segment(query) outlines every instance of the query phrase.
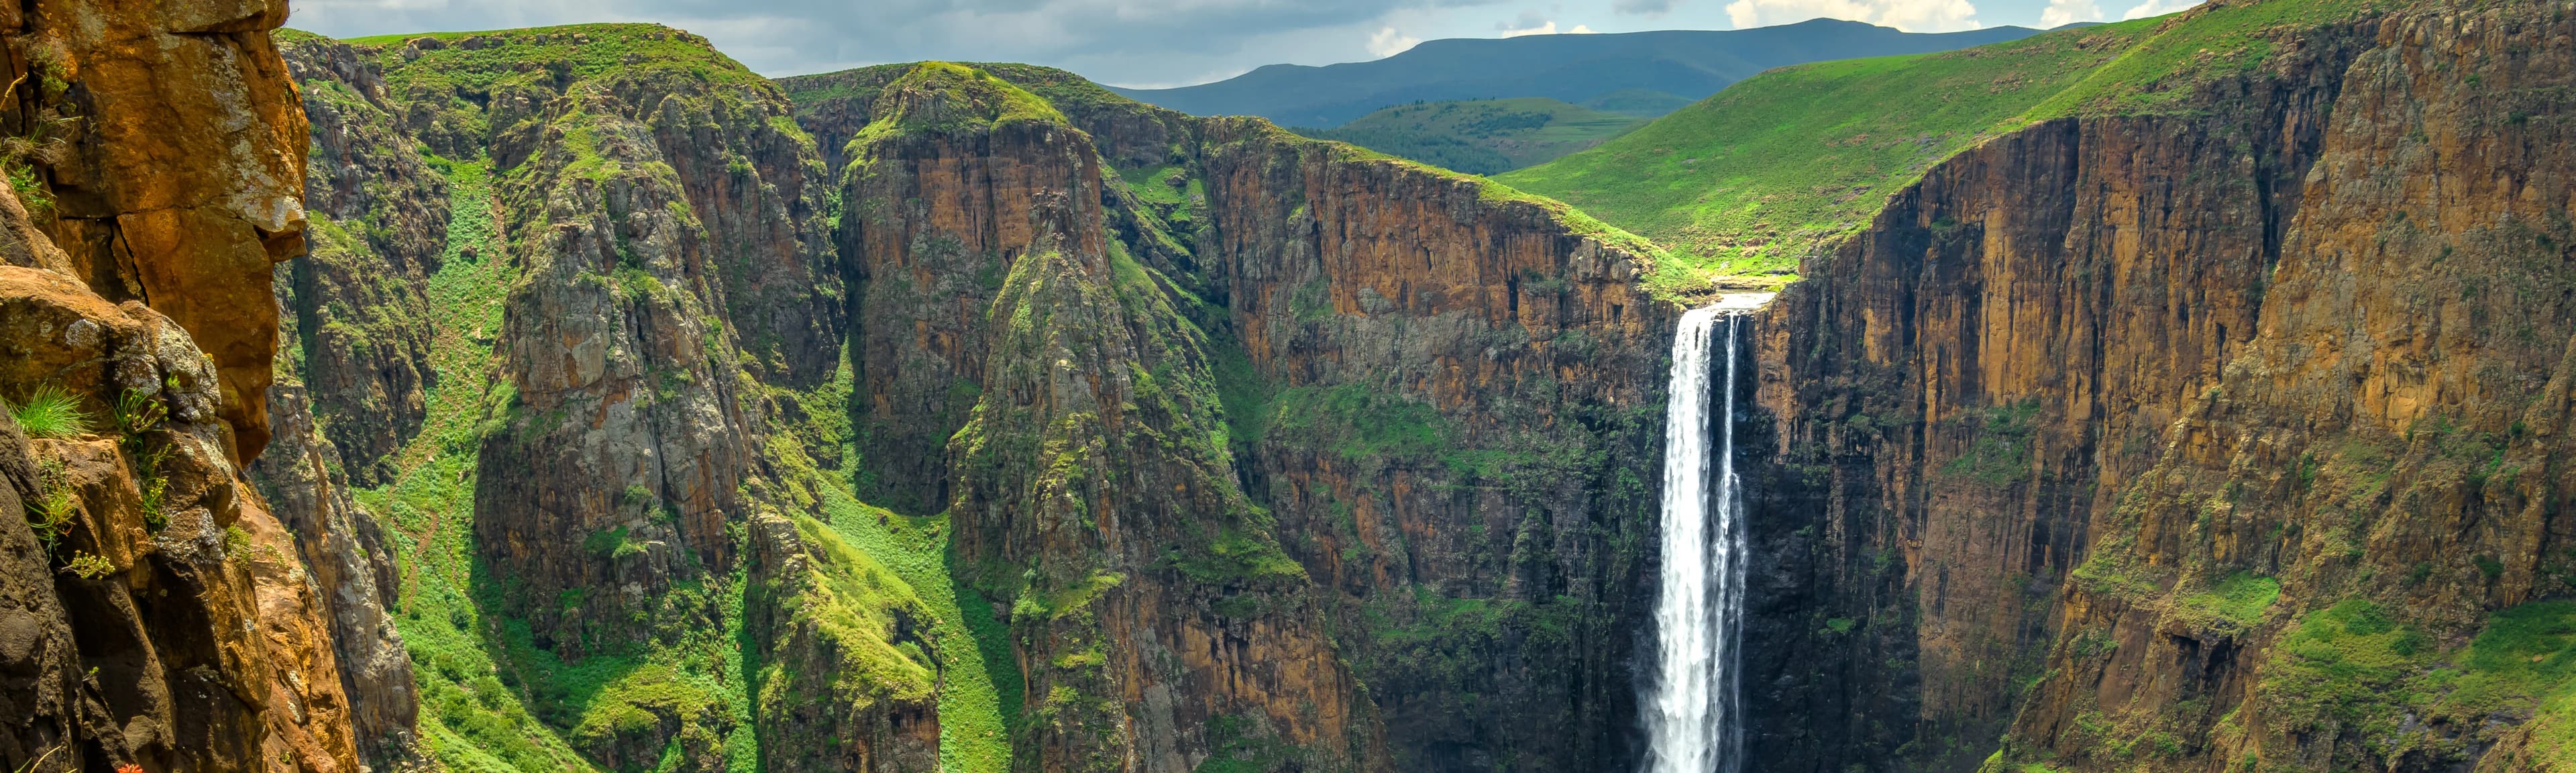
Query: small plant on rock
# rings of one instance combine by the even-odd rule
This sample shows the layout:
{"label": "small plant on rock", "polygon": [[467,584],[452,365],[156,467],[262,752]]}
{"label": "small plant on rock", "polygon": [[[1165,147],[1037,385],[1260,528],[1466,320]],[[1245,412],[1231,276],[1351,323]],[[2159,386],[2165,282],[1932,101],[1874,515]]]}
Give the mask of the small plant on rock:
{"label": "small plant on rock", "polygon": [[66,570],[85,580],[96,580],[114,573],[116,569],[112,562],[101,556],[86,552],[80,552],[67,563]]}
{"label": "small plant on rock", "polygon": [[169,449],[165,447],[133,455],[134,468],[137,478],[142,516],[149,531],[157,532],[168,525],[167,500],[168,480],[160,473],[160,466],[169,454]]}
{"label": "small plant on rock", "polygon": [[252,540],[250,534],[237,525],[225,526],[222,539],[222,546],[227,556],[238,562],[247,563],[250,558],[248,553]]}
{"label": "small plant on rock", "polygon": [[49,552],[68,528],[73,514],[72,491],[65,468],[59,460],[47,459],[40,466],[39,477],[43,490],[42,496],[28,507],[29,524],[34,533],[46,546]]}
{"label": "small plant on rock", "polygon": [[31,438],[66,439],[82,436],[88,432],[89,416],[81,409],[78,399],[58,386],[48,385],[39,388],[23,402],[9,403],[3,401],[12,417]]}
{"label": "small plant on rock", "polygon": [[159,429],[168,414],[160,401],[150,394],[128,390],[121,394],[115,406],[112,418],[123,444],[129,452],[139,451],[143,443],[143,434]]}

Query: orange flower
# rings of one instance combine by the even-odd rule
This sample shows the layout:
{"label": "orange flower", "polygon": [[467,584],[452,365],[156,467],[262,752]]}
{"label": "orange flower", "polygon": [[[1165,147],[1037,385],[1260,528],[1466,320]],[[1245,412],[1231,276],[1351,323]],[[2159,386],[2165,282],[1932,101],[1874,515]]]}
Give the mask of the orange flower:
{"label": "orange flower", "polygon": [[145,773],[144,769],[139,765],[131,763],[128,763],[117,766],[115,773]]}

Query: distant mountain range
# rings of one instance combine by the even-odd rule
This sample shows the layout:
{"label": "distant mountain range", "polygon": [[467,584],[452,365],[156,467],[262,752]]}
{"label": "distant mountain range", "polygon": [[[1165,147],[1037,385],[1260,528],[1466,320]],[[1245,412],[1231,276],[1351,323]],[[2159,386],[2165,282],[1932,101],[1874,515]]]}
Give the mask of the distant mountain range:
{"label": "distant mountain range", "polygon": [[1821,19],[1794,24],[1745,30],[1539,35],[1500,39],[1449,39],[1429,41],[1384,60],[1323,66],[1270,65],[1225,81],[1171,89],[1112,89],[1141,101],[1196,115],[1255,115],[1286,126],[1333,128],[1388,106],[1427,101],[1544,97],[1603,111],[1651,117],[1700,100],[1741,79],[1774,67],[1833,59],[1939,52],[2014,40],[2036,34],[2038,30],[2011,26],[1953,33],[1919,34],[1857,22]]}

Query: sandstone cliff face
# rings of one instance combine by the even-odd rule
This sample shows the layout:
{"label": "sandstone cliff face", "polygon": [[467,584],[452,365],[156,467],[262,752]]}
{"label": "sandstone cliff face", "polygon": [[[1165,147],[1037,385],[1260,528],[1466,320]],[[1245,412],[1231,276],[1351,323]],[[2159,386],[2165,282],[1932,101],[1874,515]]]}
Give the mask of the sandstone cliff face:
{"label": "sandstone cliff face", "polygon": [[142,299],[186,328],[223,371],[223,417],[234,433],[234,460],[257,458],[269,433],[264,397],[276,348],[277,312],[265,263],[288,260],[304,252],[302,195],[307,125],[269,32],[286,19],[285,0],[218,2],[168,9],[155,4],[64,0],[28,5],[1,18],[27,77],[19,80],[15,135],[49,141],[38,173],[49,192],[49,231],[72,260],[72,273],[110,300]]}
{"label": "sandstone cliff face", "polygon": [[854,266],[853,358],[860,395],[859,470],[873,501],[923,513],[947,505],[971,580],[1006,602],[1032,705],[1017,757],[1048,769],[1180,770],[1219,762],[1257,768],[1555,769],[1626,764],[1631,705],[1626,661],[1652,484],[1616,473],[1657,459],[1662,358],[1672,308],[1639,289],[1643,259],[1574,230],[1550,207],[1440,173],[1293,137],[1259,122],[1196,119],[1132,104],[1061,72],[1025,67],[925,64],[787,80],[802,122],[819,138],[848,137],[843,253]]}
{"label": "sandstone cliff face", "polygon": [[[2574,529],[2558,506],[2576,487],[2565,468],[2572,308],[2566,292],[2569,261],[2569,97],[2575,23],[2562,3],[2426,8],[2390,15],[2356,30],[2369,49],[2351,61],[2254,321],[2254,330],[2163,435],[2162,457],[2127,489],[2118,507],[2095,512],[2095,548],[2062,610],[2068,640],[2051,657],[2064,679],[2042,682],[2014,737],[2075,767],[2117,765],[2113,734],[2123,730],[2173,739],[2187,764],[2213,771],[2247,757],[2283,769],[2553,770],[2570,762],[2556,740],[2567,720],[2546,675],[2493,674],[2493,661],[2546,655],[2508,652],[2501,631],[2552,608],[2525,602],[2568,593],[2566,547]],[[2325,677],[2345,663],[2318,648],[2365,630],[2374,609],[2400,629],[2393,685]],[[2277,577],[2281,600],[2261,618],[2209,620],[2201,599],[2243,576]],[[2195,675],[2157,680],[2124,664],[2165,662],[2195,665]],[[2494,697],[2427,685],[2492,676],[2505,680]],[[2106,652],[2072,644],[2087,634],[2118,643]]]}
{"label": "sandstone cliff face", "polygon": [[[0,327],[8,348],[0,395],[17,403],[65,400],[79,417],[0,430],[0,463],[11,483],[0,507],[8,563],[0,652],[10,684],[0,765],[15,770],[359,770],[361,748],[372,753],[409,730],[410,696],[386,706],[355,707],[343,685],[408,683],[399,645],[343,635],[354,622],[388,637],[374,586],[386,565],[367,543],[365,520],[309,518],[334,491],[310,480],[270,489],[280,508],[252,486],[243,462],[259,456],[272,431],[267,394],[278,330],[271,264],[302,252],[304,122],[267,31],[285,18],[283,5],[258,3],[168,9],[71,2],[31,4],[0,16],[18,72],[8,166],[14,195],[0,196]],[[318,440],[300,406],[274,417],[297,457]]]}
{"label": "sandstone cliff face", "polygon": [[308,771],[355,771],[358,764],[348,703],[341,688],[326,604],[309,581],[296,540],[229,461],[231,434],[220,416],[222,374],[174,322],[136,301],[111,305],[71,277],[45,269],[0,266],[0,325],[11,348],[0,389],[29,396],[40,384],[63,388],[96,423],[85,428],[53,428],[31,442],[13,425],[0,434],[14,497],[0,527],[10,561],[5,619],[12,731],[0,760],[33,771],[89,770],[133,763],[160,770],[223,771],[275,766]]}
{"label": "sandstone cliff face", "polygon": [[[2043,122],[1943,163],[1777,301],[1763,330],[1761,400],[1777,433],[1759,486],[1756,630],[1750,632],[1755,765],[1780,770],[1909,764],[1956,769],[1987,763],[2089,769],[2428,769],[2474,762],[2534,709],[2505,700],[2483,727],[2433,698],[2351,702],[2351,684],[2318,675],[2363,664],[2318,654],[2323,627],[2363,617],[2425,634],[2370,692],[2404,696],[2495,612],[2550,592],[2555,470],[2543,424],[2566,336],[2557,292],[2566,196],[2534,170],[2562,168],[2563,5],[2407,9],[2348,22],[2270,27],[2261,66],[2189,84],[2182,109],[2096,114]],[[2170,25],[2246,9],[2234,3],[2185,14]]]}

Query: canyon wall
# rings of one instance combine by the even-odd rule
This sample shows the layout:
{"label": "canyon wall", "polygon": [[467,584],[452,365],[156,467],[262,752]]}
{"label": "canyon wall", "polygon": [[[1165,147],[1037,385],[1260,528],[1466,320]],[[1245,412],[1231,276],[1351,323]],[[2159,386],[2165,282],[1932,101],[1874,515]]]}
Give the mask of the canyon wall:
{"label": "canyon wall", "polygon": [[847,137],[842,254],[853,264],[853,371],[866,404],[854,410],[863,492],[898,510],[949,511],[964,577],[1005,605],[1034,710],[1016,749],[1045,768],[1184,770],[1218,762],[1258,769],[1555,769],[1626,766],[1633,757],[1629,656],[1656,492],[1631,472],[1658,460],[1664,337],[1676,307],[1644,293],[1645,248],[1557,206],[1475,180],[1287,134],[1256,120],[1198,119],[1134,104],[1062,72],[1022,66],[924,64],[785,80],[803,123],[826,144]]}
{"label": "canyon wall", "polygon": [[[2553,683],[2539,678],[2470,712],[2424,680],[2481,678],[2471,641],[2492,615],[2556,592],[2559,475],[2550,427],[2564,347],[2567,193],[2551,169],[2562,169],[2567,8],[2555,3],[2505,3],[2323,13],[2261,29],[2254,65],[2165,83],[2150,110],[2120,104],[2039,122],[1944,162],[1894,199],[1867,232],[1810,264],[1765,320],[1760,400],[1775,438],[1760,470],[1755,628],[1748,633],[1755,764],[1771,769],[2016,766],[2091,769],[2525,769],[2540,757],[2505,758],[2554,717],[2538,704]],[[2423,637],[2360,679],[2350,650],[2322,651],[2353,618]],[[2169,39],[2266,11],[2261,4],[2232,2],[2168,19]]]}

